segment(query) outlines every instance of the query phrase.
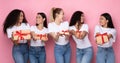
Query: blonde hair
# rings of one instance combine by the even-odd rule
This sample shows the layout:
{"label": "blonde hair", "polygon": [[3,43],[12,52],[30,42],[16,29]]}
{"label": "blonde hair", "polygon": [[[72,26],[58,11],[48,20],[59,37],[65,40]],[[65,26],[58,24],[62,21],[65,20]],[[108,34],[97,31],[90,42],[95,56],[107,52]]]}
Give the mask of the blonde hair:
{"label": "blonde hair", "polygon": [[55,8],[56,7],[53,7],[50,12],[50,22],[53,22],[54,20],[53,16],[53,12]]}
{"label": "blonde hair", "polygon": [[50,12],[50,22],[54,22],[56,17],[56,14],[59,14],[62,9],[61,8],[57,8],[53,7]]}

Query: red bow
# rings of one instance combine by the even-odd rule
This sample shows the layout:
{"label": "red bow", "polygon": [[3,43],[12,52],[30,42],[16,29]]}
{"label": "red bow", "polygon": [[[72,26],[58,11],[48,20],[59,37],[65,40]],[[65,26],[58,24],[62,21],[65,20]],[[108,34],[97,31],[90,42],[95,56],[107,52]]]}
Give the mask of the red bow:
{"label": "red bow", "polygon": [[17,30],[15,35],[14,33],[14,36],[18,36],[18,40],[23,40],[25,38],[22,36],[25,36],[31,33],[22,33],[22,30],[18,31]]}
{"label": "red bow", "polygon": [[77,30],[76,33],[81,33],[81,31]]}
{"label": "red bow", "polygon": [[66,35],[64,34],[69,33],[69,31],[67,30],[62,30],[63,34]]}
{"label": "red bow", "polygon": [[47,37],[47,34],[40,34],[36,35],[41,38],[40,39],[43,37]]}
{"label": "red bow", "polygon": [[81,31],[77,30],[74,32],[76,33],[79,38],[81,34]]}
{"label": "red bow", "polygon": [[97,34],[96,37],[99,36],[103,37],[102,38],[102,44],[106,43],[104,41],[103,35],[104,36],[106,36],[108,34],[106,33],[102,34]]}

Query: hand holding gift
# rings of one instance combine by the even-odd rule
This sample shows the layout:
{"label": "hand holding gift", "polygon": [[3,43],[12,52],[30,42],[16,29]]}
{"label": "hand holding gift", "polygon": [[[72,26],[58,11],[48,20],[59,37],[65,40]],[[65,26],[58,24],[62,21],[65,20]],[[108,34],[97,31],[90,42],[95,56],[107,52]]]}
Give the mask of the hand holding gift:
{"label": "hand holding gift", "polygon": [[81,36],[81,31],[77,30],[76,32],[75,30],[75,34],[76,38],[80,38]]}
{"label": "hand holding gift", "polygon": [[30,40],[31,39],[30,30],[17,30],[19,31],[14,31],[13,34],[13,40]]}
{"label": "hand holding gift", "polygon": [[70,35],[69,32],[69,30],[61,30],[63,31],[59,32],[59,34],[64,35]]}
{"label": "hand holding gift", "polygon": [[109,41],[108,36],[108,34],[106,33],[102,34],[97,34],[96,36],[96,40],[97,44],[101,45],[108,42]]}
{"label": "hand holding gift", "polygon": [[36,37],[37,40],[47,41],[48,39],[47,34],[37,34]]}

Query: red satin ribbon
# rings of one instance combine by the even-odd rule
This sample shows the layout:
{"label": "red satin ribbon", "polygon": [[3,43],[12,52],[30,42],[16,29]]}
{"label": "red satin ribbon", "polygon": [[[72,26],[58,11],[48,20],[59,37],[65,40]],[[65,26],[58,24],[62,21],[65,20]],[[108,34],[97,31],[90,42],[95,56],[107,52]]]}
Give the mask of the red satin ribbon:
{"label": "red satin ribbon", "polygon": [[81,31],[77,30],[76,33],[81,33]]}
{"label": "red satin ribbon", "polygon": [[24,37],[22,36],[25,36],[31,33],[22,33],[22,30],[18,31],[17,30],[15,35],[14,33],[14,36],[18,36],[18,40],[24,40]]}
{"label": "red satin ribbon", "polygon": [[81,31],[77,30],[74,32],[79,33],[79,38],[80,36]]}
{"label": "red satin ribbon", "polygon": [[41,38],[40,39],[43,37],[47,37],[47,34],[40,34],[36,35]]}
{"label": "red satin ribbon", "polygon": [[65,36],[65,33],[69,33],[69,31],[67,30],[62,30],[62,31]]}
{"label": "red satin ribbon", "polygon": [[102,38],[102,44],[106,43],[104,41],[104,40],[103,36],[108,34],[106,33],[102,34],[97,34],[96,37],[99,36],[103,37]]}

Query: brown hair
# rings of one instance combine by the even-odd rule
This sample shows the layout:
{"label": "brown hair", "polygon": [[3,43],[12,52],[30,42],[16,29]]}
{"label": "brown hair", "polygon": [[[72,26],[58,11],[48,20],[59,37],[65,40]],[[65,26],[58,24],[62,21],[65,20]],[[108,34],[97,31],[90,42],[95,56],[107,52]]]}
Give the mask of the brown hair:
{"label": "brown hair", "polygon": [[56,16],[56,14],[60,14],[60,13],[62,9],[61,8],[57,8],[53,7],[51,10],[50,21],[51,22],[53,22],[55,20]]}

